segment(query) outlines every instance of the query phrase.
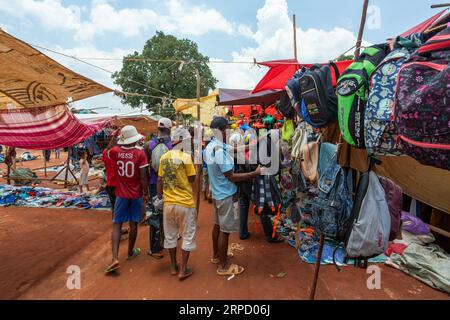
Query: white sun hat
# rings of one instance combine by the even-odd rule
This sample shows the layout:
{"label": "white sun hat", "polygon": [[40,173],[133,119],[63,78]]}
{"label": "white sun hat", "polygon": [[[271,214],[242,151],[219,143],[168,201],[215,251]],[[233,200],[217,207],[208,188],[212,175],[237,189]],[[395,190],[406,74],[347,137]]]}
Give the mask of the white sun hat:
{"label": "white sun hat", "polygon": [[135,143],[141,140],[144,136],[138,133],[136,128],[133,126],[129,125],[122,128],[121,133],[118,140],[118,144],[121,145],[126,145]]}
{"label": "white sun hat", "polygon": [[185,140],[191,139],[191,135],[187,129],[179,127],[172,130],[171,134],[171,138],[172,144],[175,144],[181,142]]}
{"label": "white sun hat", "polygon": [[171,129],[172,127],[172,121],[170,119],[166,118],[161,118],[158,122],[158,128],[162,128]]}

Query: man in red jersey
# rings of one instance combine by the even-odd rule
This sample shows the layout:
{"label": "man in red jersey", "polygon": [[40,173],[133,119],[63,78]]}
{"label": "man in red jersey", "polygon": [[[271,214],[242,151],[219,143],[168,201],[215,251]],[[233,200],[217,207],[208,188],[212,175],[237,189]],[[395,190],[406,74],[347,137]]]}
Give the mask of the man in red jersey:
{"label": "man in red jersey", "polygon": [[148,189],[148,162],[144,151],[135,145],[144,137],[139,134],[134,126],[125,126],[121,131],[118,142],[118,146],[109,150],[108,154],[108,158],[112,160],[115,165],[117,174],[116,201],[114,211],[112,239],[112,264],[107,268],[105,272],[110,273],[120,268],[118,257],[122,224],[129,221],[130,229],[128,252],[128,260],[132,260],[140,254],[141,250],[138,248],[134,248],[137,236],[137,232],[138,224],[141,218],[142,202],[149,202]]}
{"label": "man in red jersey", "polygon": [[[105,165],[106,187],[107,192],[109,197],[112,209],[112,218],[114,218],[114,209],[116,200],[116,196],[115,192],[117,184],[117,171],[116,164],[108,156],[108,151],[117,146],[117,137],[121,130],[116,130],[112,135],[109,143],[107,147],[103,152],[102,159]],[[129,231],[126,227],[121,230],[121,240],[125,240],[128,239],[128,235]]]}

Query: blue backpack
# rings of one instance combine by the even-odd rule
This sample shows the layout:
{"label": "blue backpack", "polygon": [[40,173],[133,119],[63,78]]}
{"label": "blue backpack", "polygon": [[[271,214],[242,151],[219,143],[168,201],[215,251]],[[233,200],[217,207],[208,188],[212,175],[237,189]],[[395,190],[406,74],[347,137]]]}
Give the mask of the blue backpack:
{"label": "blue backpack", "polygon": [[393,115],[394,100],[397,84],[397,79],[400,69],[409,58],[414,51],[423,43],[421,34],[414,34],[407,38],[398,37],[394,46],[395,50],[388,54],[371,75],[370,92],[364,113],[365,143],[369,156],[374,155],[402,155],[402,152],[396,146],[396,137],[392,121]]}
{"label": "blue backpack", "polygon": [[329,165],[325,170],[319,180],[319,192],[317,196],[310,200],[305,200],[302,210],[302,215],[305,222],[311,225],[326,236],[335,240],[343,241],[352,223],[351,219],[351,215],[353,203],[352,198],[352,184],[351,171],[340,167],[337,162],[337,152]]}

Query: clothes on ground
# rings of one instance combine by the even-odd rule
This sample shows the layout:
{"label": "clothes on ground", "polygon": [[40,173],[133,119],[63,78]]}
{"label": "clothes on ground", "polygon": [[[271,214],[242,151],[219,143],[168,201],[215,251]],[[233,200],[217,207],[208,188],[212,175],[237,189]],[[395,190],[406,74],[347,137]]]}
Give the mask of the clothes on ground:
{"label": "clothes on ground", "polygon": [[117,168],[115,164],[108,156],[108,151],[106,148],[103,152],[102,159],[105,165],[106,177],[106,185],[112,187],[116,187],[117,185]]}
{"label": "clothes on ground", "polygon": [[400,254],[393,253],[385,264],[396,268],[427,284],[432,287],[441,290],[450,294],[450,255],[438,246],[434,244],[431,244],[424,246],[414,243],[412,243]]}
{"label": "clothes on ground", "polygon": [[196,238],[195,238],[197,226],[197,218],[196,209],[178,205],[165,205],[163,214],[164,228],[164,248],[169,249],[176,248],[177,246],[178,235],[180,235],[182,239],[182,250],[187,251],[194,251],[196,248]]}
{"label": "clothes on ground", "polygon": [[234,170],[234,161],[232,156],[230,153],[231,146],[224,144],[213,137],[211,141],[205,149],[205,159],[207,164],[209,181],[213,199],[220,201],[230,197],[237,193],[237,186],[226,178],[224,174]]}
{"label": "clothes on ground", "polygon": [[103,192],[98,195],[81,194],[77,192],[63,192],[56,190],[47,188],[35,187],[18,187],[7,185],[0,185],[0,207],[5,206],[43,207],[58,208],[100,209],[105,209],[110,208],[110,203],[106,192]]}
{"label": "clothes on ground", "polygon": [[188,178],[196,175],[194,164],[190,155],[180,150],[171,150],[162,156],[160,160],[159,175],[162,179],[163,184],[164,202],[165,205],[172,205],[183,206],[189,208],[194,208],[195,204],[192,187]]}
{"label": "clothes on ground", "polygon": [[408,246],[407,244],[401,243],[390,243],[388,247],[385,252],[385,255],[389,257],[393,254],[393,253],[402,255],[404,251]]}
{"label": "clothes on ground", "polygon": [[215,224],[220,226],[220,231],[224,233],[232,233],[239,232],[239,203],[234,201],[232,196],[229,197],[222,200],[213,200],[214,210],[214,220]]}
{"label": "clothes on ground", "polygon": [[37,157],[31,154],[30,152],[26,151],[21,154],[21,161],[31,161],[36,159]]}
{"label": "clothes on ground", "polygon": [[408,213],[403,211],[401,219],[402,223],[402,229],[412,234],[419,235],[425,235],[430,233],[430,229],[429,226],[420,219]]}
{"label": "clothes on ground", "polygon": [[28,168],[18,168],[13,171],[10,175],[10,179],[14,181],[16,186],[20,186],[32,184],[40,183],[40,181],[37,176],[35,172]]}
{"label": "clothes on ground", "polygon": [[148,163],[147,158],[143,150],[136,147],[125,147],[115,147],[109,150],[108,156],[115,164],[117,168],[117,177],[116,196],[125,199],[137,199],[142,198],[143,192],[140,180],[140,169],[148,167]]}
{"label": "clothes on ground", "polygon": [[117,224],[118,223],[123,223],[132,221],[138,223],[139,223],[141,219],[142,207],[143,202],[142,198],[135,199],[131,198],[125,198],[117,197],[114,210],[114,215],[113,222]]}

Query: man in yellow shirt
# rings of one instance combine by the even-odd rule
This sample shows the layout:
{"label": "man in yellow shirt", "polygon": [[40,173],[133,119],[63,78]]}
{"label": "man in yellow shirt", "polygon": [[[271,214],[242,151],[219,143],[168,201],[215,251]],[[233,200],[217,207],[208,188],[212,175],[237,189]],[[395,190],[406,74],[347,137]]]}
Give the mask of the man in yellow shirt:
{"label": "man in yellow shirt", "polygon": [[[181,150],[184,145],[190,146],[190,142],[191,136],[187,130],[183,128],[177,128],[172,131],[171,137],[173,149],[164,154],[161,158],[158,175],[157,189],[157,193],[160,198],[164,195],[163,221],[164,227],[164,247],[169,250],[171,261],[171,275],[178,275],[180,282],[193,274],[193,270],[187,267],[190,252],[196,250],[196,243],[195,238],[197,226],[197,214],[195,205],[192,185],[195,181],[196,172],[191,155]],[[182,238],[182,258],[181,265],[178,266],[176,254],[177,254],[177,247],[178,233]]]}

